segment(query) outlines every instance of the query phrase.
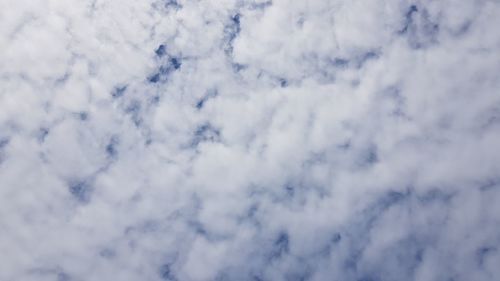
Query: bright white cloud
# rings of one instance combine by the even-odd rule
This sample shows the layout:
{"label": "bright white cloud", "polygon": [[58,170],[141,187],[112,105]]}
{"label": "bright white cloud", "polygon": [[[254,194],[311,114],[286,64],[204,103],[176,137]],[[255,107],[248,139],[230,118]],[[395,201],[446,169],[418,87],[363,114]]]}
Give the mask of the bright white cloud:
{"label": "bright white cloud", "polygon": [[496,280],[500,258],[500,173],[500,34],[494,30],[500,23],[499,1],[256,1],[54,1],[4,1],[0,3],[0,252],[0,280],[320,280]]}

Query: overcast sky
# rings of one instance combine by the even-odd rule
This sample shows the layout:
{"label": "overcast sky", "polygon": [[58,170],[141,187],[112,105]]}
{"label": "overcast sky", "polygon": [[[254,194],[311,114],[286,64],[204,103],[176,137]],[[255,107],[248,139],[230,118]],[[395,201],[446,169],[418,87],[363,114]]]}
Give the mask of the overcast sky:
{"label": "overcast sky", "polygon": [[491,281],[500,279],[500,6],[498,0],[149,0],[0,0],[0,281],[331,281]]}

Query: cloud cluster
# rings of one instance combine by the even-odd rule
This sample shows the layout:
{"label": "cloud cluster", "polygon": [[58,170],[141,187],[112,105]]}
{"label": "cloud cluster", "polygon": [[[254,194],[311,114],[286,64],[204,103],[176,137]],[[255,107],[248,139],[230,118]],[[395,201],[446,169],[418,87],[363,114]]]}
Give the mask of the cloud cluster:
{"label": "cloud cluster", "polygon": [[7,0],[0,3],[0,234],[0,280],[159,280],[195,281],[214,280],[346,280],[369,281],[402,280],[494,280],[500,273],[500,115],[500,34],[493,28],[500,25],[500,2],[492,0],[344,1],[238,0],[54,1]]}

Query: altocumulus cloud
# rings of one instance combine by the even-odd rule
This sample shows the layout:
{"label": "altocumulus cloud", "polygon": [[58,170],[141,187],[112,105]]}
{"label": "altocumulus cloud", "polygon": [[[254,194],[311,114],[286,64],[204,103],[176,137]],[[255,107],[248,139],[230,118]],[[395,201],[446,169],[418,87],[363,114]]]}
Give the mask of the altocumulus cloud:
{"label": "altocumulus cloud", "polygon": [[120,280],[222,281],[227,280],[347,280],[364,281],[419,280],[423,281],[498,280],[500,273],[500,100],[500,1],[488,0],[317,0],[313,1],[267,0],[182,0],[106,1],[0,0],[0,271],[0,280],[55,280],[59,281]]}

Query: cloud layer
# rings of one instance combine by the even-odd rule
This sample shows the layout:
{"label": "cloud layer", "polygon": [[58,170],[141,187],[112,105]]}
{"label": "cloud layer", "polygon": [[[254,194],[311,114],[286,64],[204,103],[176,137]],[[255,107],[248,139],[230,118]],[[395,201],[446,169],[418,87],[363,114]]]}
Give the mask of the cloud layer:
{"label": "cloud layer", "polygon": [[492,0],[352,1],[231,0],[211,1],[99,1],[6,0],[0,3],[0,244],[0,280],[124,280],[224,281],[229,280],[347,280],[368,281],[401,280],[495,280],[500,274],[500,63],[500,2]]}

